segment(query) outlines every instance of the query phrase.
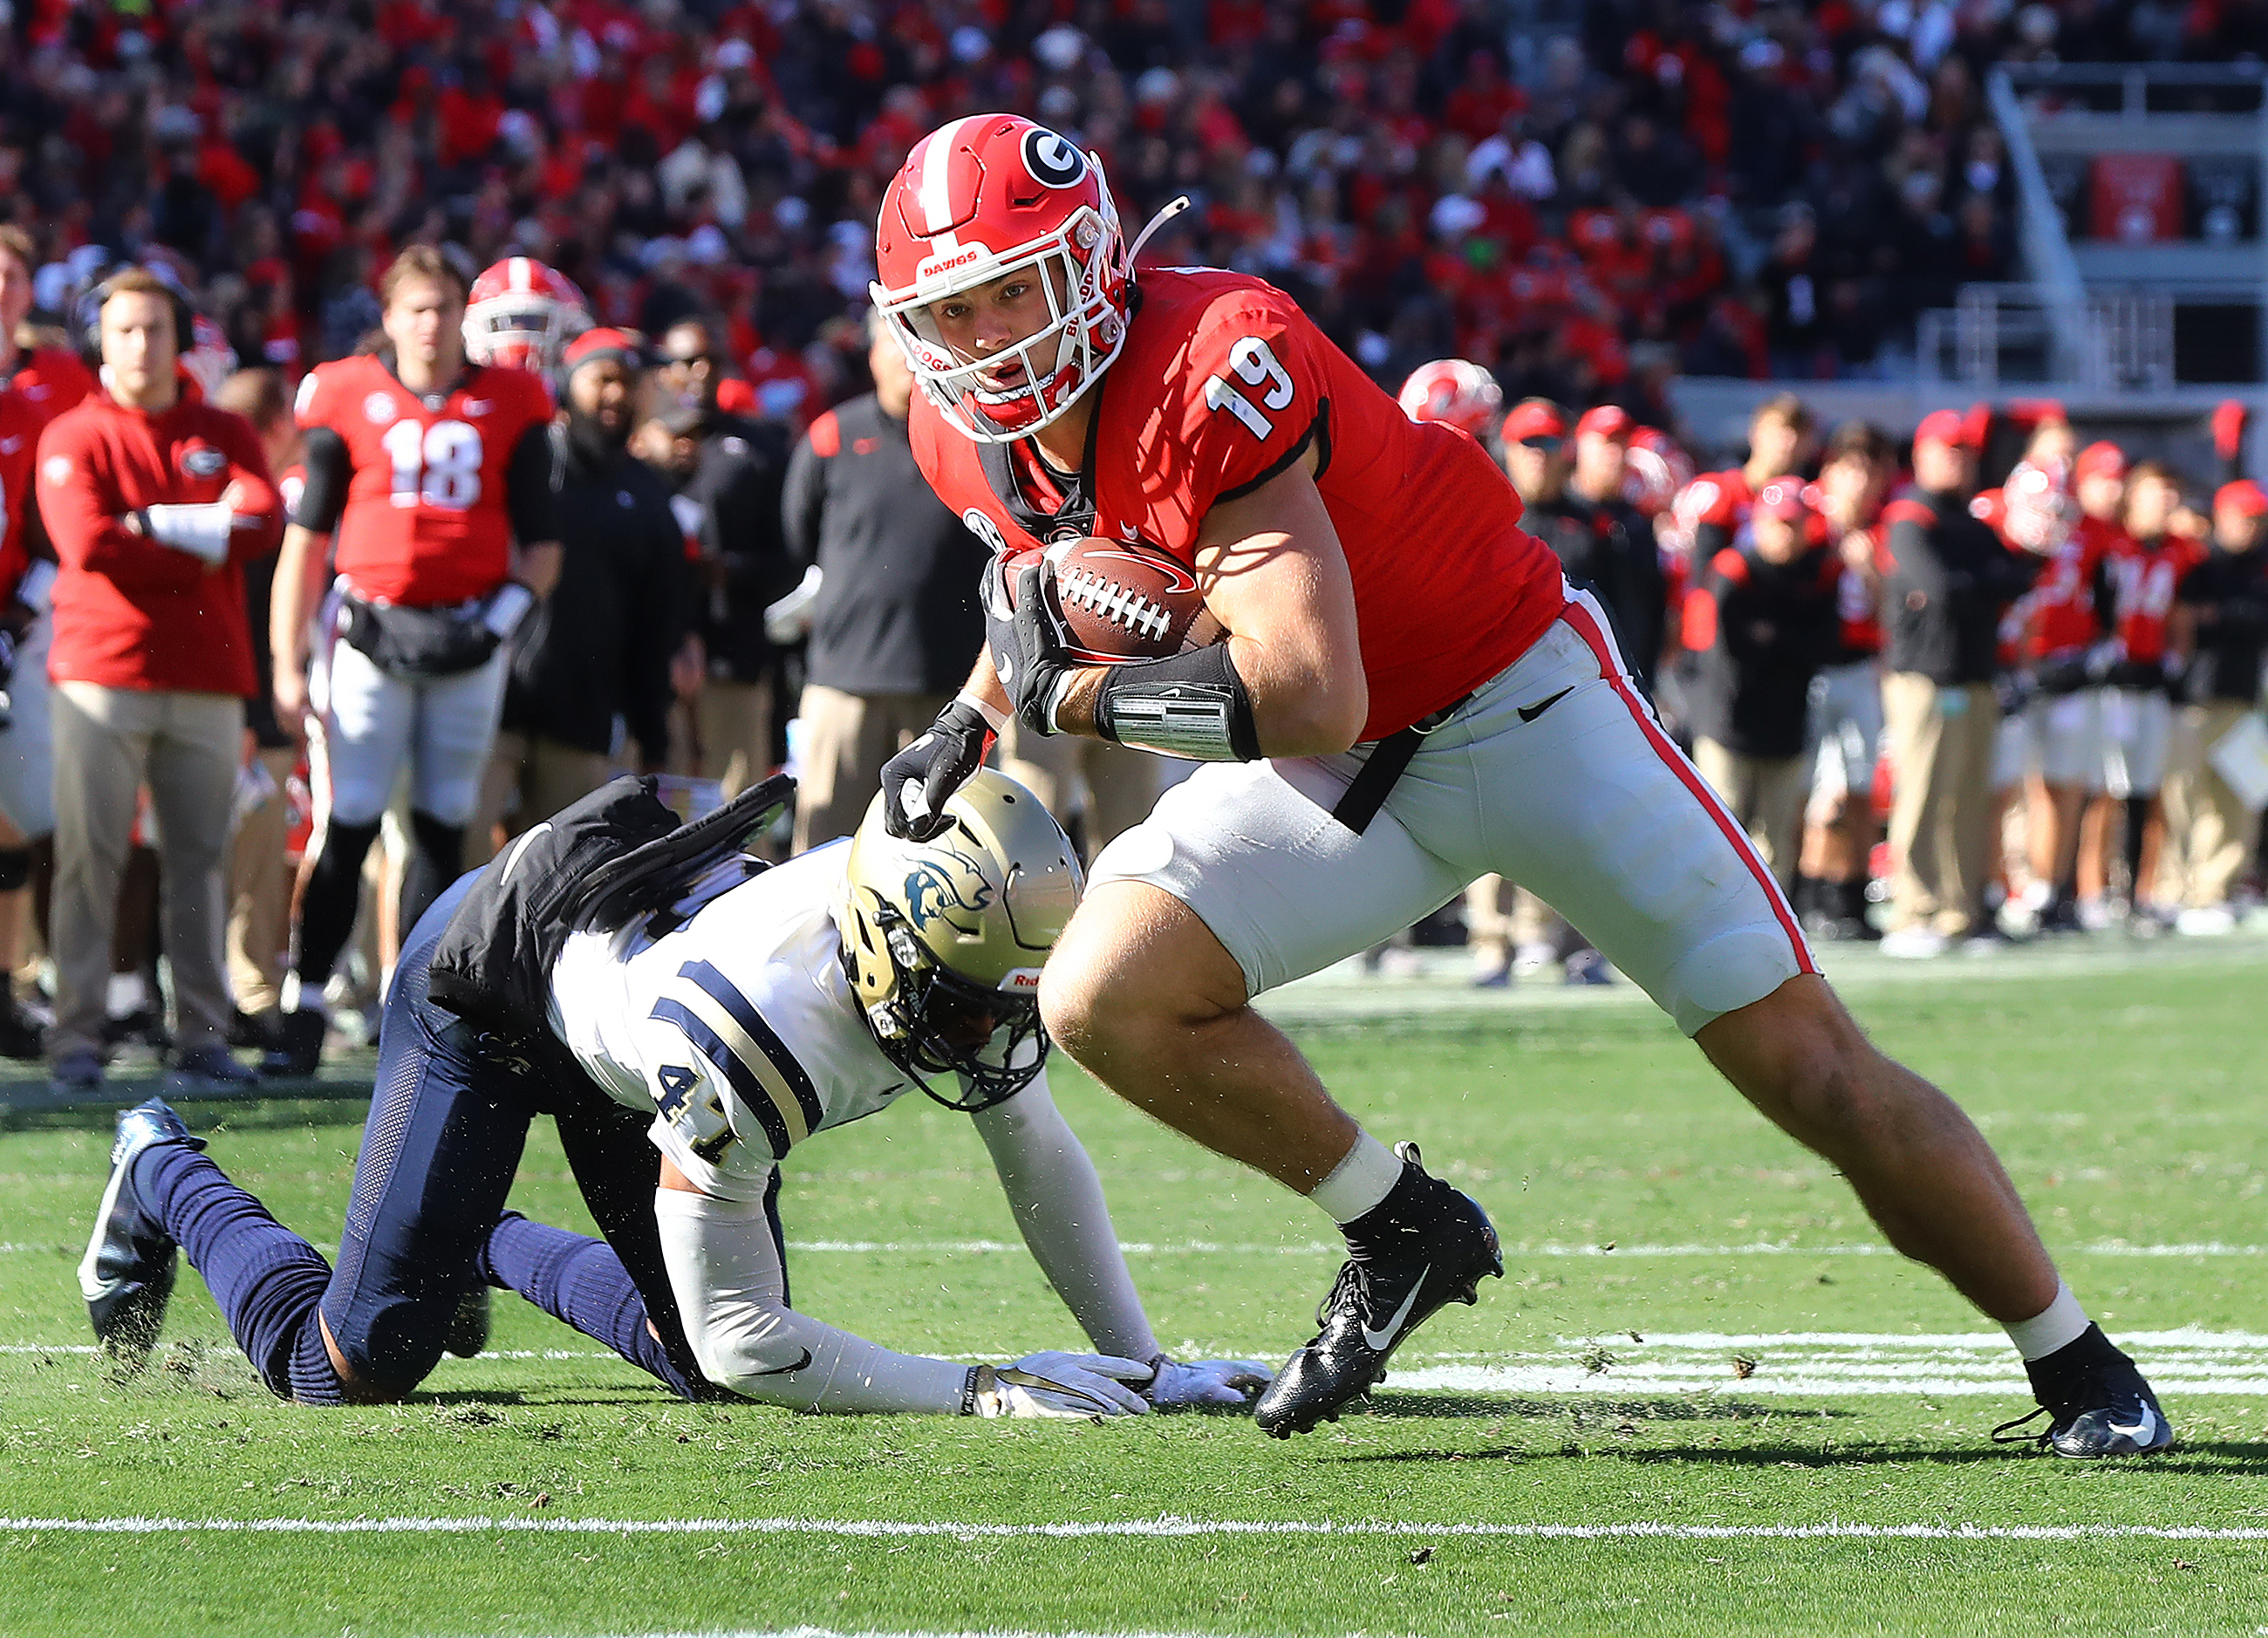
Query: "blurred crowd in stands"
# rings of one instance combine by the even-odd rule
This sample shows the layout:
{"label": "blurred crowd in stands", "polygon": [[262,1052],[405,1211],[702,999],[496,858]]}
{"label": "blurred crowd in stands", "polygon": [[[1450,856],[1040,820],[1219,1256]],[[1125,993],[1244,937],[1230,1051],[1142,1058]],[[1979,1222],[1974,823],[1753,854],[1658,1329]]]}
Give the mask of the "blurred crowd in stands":
{"label": "blurred crowd in stands", "polygon": [[376,321],[373,280],[404,243],[455,241],[478,268],[514,252],[549,261],[589,293],[598,321],[658,334],[689,312],[715,312],[766,415],[799,423],[857,379],[873,213],[882,187],[918,135],[951,115],[996,107],[1029,110],[1101,154],[1132,224],[1182,192],[1197,202],[1151,246],[1154,261],[1232,266],[1279,282],[1389,386],[1425,358],[1459,355],[1491,367],[1510,392],[1583,406],[1610,397],[1646,415],[1670,372],[1811,378],[1869,373],[1909,341],[1913,313],[2011,270],[2013,176],[1981,88],[1995,61],[2234,55],[2268,36],[2260,0],[1683,4],[1668,0],[1587,0],[1575,32],[1515,40],[1506,0],[334,0],[322,4],[26,2],[4,35],[0,195],[39,242],[41,305],[55,309],[99,253],[175,254],[239,356],[291,372],[346,352]]}

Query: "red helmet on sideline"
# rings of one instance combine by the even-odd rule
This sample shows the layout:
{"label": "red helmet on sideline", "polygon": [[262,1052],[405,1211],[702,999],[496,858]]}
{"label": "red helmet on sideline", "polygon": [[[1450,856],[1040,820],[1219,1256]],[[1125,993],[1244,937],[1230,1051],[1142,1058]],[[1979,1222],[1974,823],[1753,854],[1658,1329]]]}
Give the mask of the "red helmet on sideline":
{"label": "red helmet on sideline", "polygon": [[1417,367],[1403,384],[1396,397],[1400,408],[1412,422],[1442,422],[1460,428],[1478,439],[1494,432],[1501,417],[1503,394],[1498,383],[1487,369],[1461,358],[1435,360]]}
{"label": "red helmet on sideline", "polygon": [[574,283],[543,262],[517,255],[495,263],[478,275],[468,293],[462,328],[467,358],[475,363],[546,373],[557,366],[567,342],[592,326],[587,302]]}

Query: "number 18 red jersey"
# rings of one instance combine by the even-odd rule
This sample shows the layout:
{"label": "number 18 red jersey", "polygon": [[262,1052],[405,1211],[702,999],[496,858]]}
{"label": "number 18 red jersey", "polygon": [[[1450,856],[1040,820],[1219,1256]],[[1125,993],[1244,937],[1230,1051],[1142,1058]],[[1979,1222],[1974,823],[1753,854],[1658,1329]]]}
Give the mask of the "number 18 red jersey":
{"label": "number 18 red jersey", "polygon": [[508,490],[515,455],[525,437],[543,437],[553,410],[541,379],[526,371],[470,365],[445,396],[410,392],[379,356],[363,356],[322,364],[304,378],[296,404],[302,430],[328,429],[344,445],[351,475],[337,519],[302,519],[311,528],[335,527],[335,568],[354,591],[364,599],[422,606],[447,606],[487,594],[507,577],[512,530]]}

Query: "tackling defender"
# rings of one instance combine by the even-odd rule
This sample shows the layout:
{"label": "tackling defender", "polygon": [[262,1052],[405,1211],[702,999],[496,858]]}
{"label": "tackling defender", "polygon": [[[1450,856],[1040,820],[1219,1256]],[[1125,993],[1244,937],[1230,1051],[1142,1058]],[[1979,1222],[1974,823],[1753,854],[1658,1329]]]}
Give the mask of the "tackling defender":
{"label": "tackling defender", "polygon": [[1307,1343],[1256,1407],[1265,1431],[1306,1431],[1367,1391],[1415,1326],[1501,1268],[1494,1234],[1476,1204],[1364,1133],[1249,997],[1371,945],[1492,870],[1537,891],[1658,1002],[1762,1113],[1841,1169],[1885,1233],[2010,1330],[2063,1455],[2096,1457],[2160,1450],[2171,1437],[2147,1385],[2062,1285],[2013,1187],[1981,1135],[1944,1094],[1873,1048],[1828,988],[1772,877],[1643,703],[1593,599],[1571,592],[1547,551],[1518,527],[1520,501],[1469,436],[1410,420],[1283,295],[1257,279],[1213,268],[1134,270],[1097,163],[1058,134],[1012,115],[959,118],[916,145],[881,205],[875,296],[925,388],[910,422],[915,455],[945,502],[1012,553],[1066,535],[1141,540],[1194,567],[1226,641],[1163,659],[1084,667],[1064,655],[1035,568],[988,572],[990,641],[963,694],[883,775],[892,828],[934,834],[946,796],[973,772],[1010,709],[1035,731],[1098,735],[1204,763],[1096,860],[1094,887],[1045,969],[1040,1005],[1054,1037],[1105,1083],[1182,1132],[1308,1196],[1342,1226],[1351,1255]]}
{"label": "tackling defender", "polygon": [[[1081,875],[1067,840],[1030,792],[987,772],[944,804],[948,829],[926,844],[887,836],[877,807],[857,835],[768,870],[739,850],[786,782],[762,787],[711,819],[677,830],[646,784],[623,779],[571,807],[443,895],[413,935],[385,1007],[377,1082],[335,1269],[221,1172],[170,1109],[156,1099],[121,1116],[110,1179],[79,1275],[97,1337],[129,1362],[144,1357],[161,1326],[180,1249],[204,1276],[236,1337],[273,1392],[306,1405],[399,1400],[438,1363],[469,1278],[514,1290],[692,1399],[722,1389],[796,1410],[1063,1417],[1140,1413],[1152,1405],[1243,1404],[1269,1373],[1247,1362],[1175,1363],[1160,1350],[1125,1267],[1094,1170],[1048,1093],[1037,967],[1078,900]],[[974,1118],[1033,1253],[1099,1352],[1042,1352],[994,1367],[895,1353],[792,1310],[777,1211],[779,1160],[805,1136],[880,1112],[917,1087]],[[607,1238],[604,1244],[505,1212],[504,1202],[530,1123],[552,1113],[579,1187]]]}

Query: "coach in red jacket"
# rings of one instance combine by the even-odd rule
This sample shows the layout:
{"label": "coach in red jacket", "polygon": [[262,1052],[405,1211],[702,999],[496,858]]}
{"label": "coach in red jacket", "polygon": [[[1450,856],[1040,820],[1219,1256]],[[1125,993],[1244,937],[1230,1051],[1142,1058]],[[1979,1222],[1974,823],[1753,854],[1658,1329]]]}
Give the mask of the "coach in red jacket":
{"label": "coach in red jacket", "polygon": [[61,567],[53,594],[52,694],[56,823],[52,929],[59,985],[49,1056],[56,1089],[84,1097],[101,1091],[98,1045],[118,885],[135,819],[137,788],[146,782],[156,808],[164,885],[163,934],[177,1003],[178,1078],[235,1086],[254,1079],[225,1049],[230,1006],[221,958],[221,873],[244,725],[244,700],[255,686],[241,565],[276,548],[281,510],[255,432],[241,417],[183,397],[175,368],[180,317],[175,296],[151,274],[131,268],[107,283],[99,318],[105,389],[53,422],[40,439],[39,503]]}

